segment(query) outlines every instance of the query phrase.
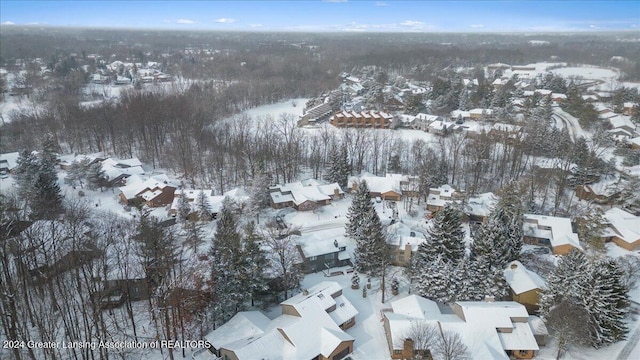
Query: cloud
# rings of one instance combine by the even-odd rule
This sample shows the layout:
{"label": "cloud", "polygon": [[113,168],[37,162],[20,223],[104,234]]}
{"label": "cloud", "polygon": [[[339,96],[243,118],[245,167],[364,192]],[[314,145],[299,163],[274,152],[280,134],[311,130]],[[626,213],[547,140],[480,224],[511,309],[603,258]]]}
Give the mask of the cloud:
{"label": "cloud", "polygon": [[249,26],[253,28],[256,28],[261,27],[264,25],[262,24],[250,24]]}
{"label": "cloud", "polygon": [[390,5],[389,4],[382,1],[379,1],[375,2],[374,6],[378,7],[382,7]]}
{"label": "cloud", "polygon": [[591,24],[590,26],[589,24],[589,28],[594,29],[598,29],[599,27],[595,25]]}
{"label": "cloud", "polygon": [[220,18],[213,21],[217,23],[222,23],[226,24],[230,23],[233,23],[237,20],[230,18]]}
{"label": "cloud", "polygon": [[347,0],[322,0],[322,2],[335,3],[345,3],[349,1]]}
{"label": "cloud", "polygon": [[10,21],[6,21],[0,24],[1,25],[16,25],[14,22]]}
{"label": "cloud", "polygon": [[197,22],[193,20],[187,19],[178,19],[176,22],[176,23],[181,24],[196,24]]}
{"label": "cloud", "polygon": [[421,21],[410,20],[406,20],[400,23],[401,26],[417,27],[420,27],[424,25],[425,24]]}
{"label": "cloud", "polygon": [[469,26],[472,28],[483,28],[486,26],[483,24],[473,24]]}

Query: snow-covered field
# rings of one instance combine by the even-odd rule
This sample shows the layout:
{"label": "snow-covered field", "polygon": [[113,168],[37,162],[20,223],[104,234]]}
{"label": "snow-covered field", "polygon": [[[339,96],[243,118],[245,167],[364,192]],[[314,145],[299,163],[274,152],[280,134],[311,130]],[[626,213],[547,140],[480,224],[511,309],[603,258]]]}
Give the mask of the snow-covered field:
{"label": "snow-covered field", "polygon": [[580,78],[590,80],[596,80],[607,81],[613,79],[617,79],[619,76],[619,72],[610,68],[605,68],[589,66],[585,66],[575,67],[564,67],[551,70],[552,72],[565,78]]}

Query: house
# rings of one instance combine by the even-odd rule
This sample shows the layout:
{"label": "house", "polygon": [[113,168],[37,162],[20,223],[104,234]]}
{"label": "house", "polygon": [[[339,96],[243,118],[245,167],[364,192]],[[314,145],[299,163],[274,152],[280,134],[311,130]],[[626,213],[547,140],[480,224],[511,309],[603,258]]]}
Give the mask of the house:
{"label": "house", "polygon": [[450,120],[454,122],[458,121],[463,122],[469,120],[471,120],[471,115],[469,111],[459,110],[452,110],[450,114]]}
{"label": "house", "polygon": [[17,256],[16,260],[21,264],[16,268],[26,270],[28,276],[36,280],[45,280],[55,275],[71,270],[91,261],[101,255],[101,251],[85,240],[89,232],[89,228],[83,227],[77,228],[67,223],[53,220],[40,220],[34,222],[20,233],[18,237],[14,238],[12,248]]}
{"label": "house", "polygon": [[445,206],[460,198],[460,194],[456,192],[456,190],[451,186],[446,184],[436,188],[430,188],[429,193],[426,204],[426,209],[432,213],[436,212],[440,210]]}
{"label": "house", "polygon": [[539,299],[541,291],[546,290],[546,282],[537,274],[527,269],[523,264],[516,260],[508,264],[504,270],[504,276],[506,281],[510,288],[510,292],[512,300],[524,305],[529,313],[535,312],[538,308]]}
{"label": "house", "polygon": [[638,136],[635,131],[635,124],[631,121],[629,116],[623,115],[616,115],[607,119],[612,129],[608,131],[608,132],[614,135],[615,138],[619,140],[627,140]]}
{"label": "house", "polygon": [[430,123],[427,128],[427,132],[439,135],[446,135],[451,132],[455,124],[455,123],[451,122],[447,122],[443,120],[437,120]]}
{"label": "house", "polygon": [[[189,190],[185,189],[183,190],[177,189],[174,194],[174,198],[170,210],[170,214],[173,216],[177,216],[179,209],[181,198],[186,197],[190,207],[190,212],[188,218],[192,220],[211,220],[216,219],[222,208],[222,203],[225,197],[223,196],[214,196],[212,190]],[[203,193],[210,212],[210,217],[206,219],[200,219],[198,216],[198,201]]]}
{"label": "house", "polygon": [[118,159],[108,158],[101,161],[102,166],[108,186],[112,187],[115,186],[122,186],[126,184],[126,179],[133,175],[144,175],[145,171],[142,167],[142,163],[138,158],[134,157],[134,158],[120,160]]}
{"label": "house", "polygon": [[332,107],[330,103],[322,103],[305,110],[304,113],[298,122],[298,126],[310,125],[319,123],[328,120],[331,116],[333,112]]}
{"label": "house", "polygon": [[608,181],[601,181],[596,183],[587,185],[576,185],[576,196],[580,199],[588,201],[592,201],[599,204],[608,205],[612,204],[619,193],[616,188],[617,188],[616,184]]}
{"label": "house", "polygon": [[150,282],[147,278],[144,266],[144,261],[140,256],[135,243],[127,242],[115,242],[106,248],[106,252],[101,260],[98,260],[94,269],[93,278],[100,283],[100,291],[95,295],[98,299],[98,302],[103,309],[116,308],[128,301],[137,301],[150,299],[151,291]]}
{"label": "house", "polygon": [[573,232],[571,222],[569,218],[565,218],[541,215],[529,214],[524,214],[523,219],[523,239],[526,244],[549,246],[555,255],[564,255],[575,249],[583,251],[577,234]]}
{"label": "house", "polygon": [[633,102],[624,102],[623,105],[623,113],[624,115],[633,116],[634,112],[634,107],[638,106],[639,105]]}
{"label": "house", "polygon": [[468,218],[470,222],[480,223],[484,223],[486,221],[498,202],[498,198],[491,192],[489,192],[469,197],[464,207],[464,213]]}
{"label": "house", "polygon": [[354,112],[342,111],[333,115],[330,120],[331,124],[336,127],[345,127],[368,128],[390,128],[393,121],[393,117],[385,112],[368,111]]}
{"label": "house", "polygon": [[199,359],[232,359],[236,360],[253,359],[302,359],[335,360],[343,359],[353,351],[354,338],[345,331],[355,324],[355,318],[359,311],[342,295],[342,288],[335,282],[324,281],[281,303],[282,314],[272,320],[257,311],[244,311],[237,314],[229,321],[204,337],[211,346],[206,353],[199,353]]}
{"label": "house", "polygon": [[640,249],[640,217],[636,216],[618,208],[611,208],[604,213],[604,217],[606,221],[607,225],[603,232],[602,236],[605,241],[612,241],[617,245],[629,251]]}
{"label": "house", "polygon": [[380,198],[383,200],[400,201],[402,197],[402,186],[398,177],[361,176],[363,177],[350,177],[349,182],[351,191],[356,191],[359,181],[365,181],[369,189],[371,199],[372,198]]}
{"label": "house", "polygon": [[136,205],[143,204],[152,207],[158,207],[171,204],[174,199],[174,194],[177,187],[169,183],[169,179],[165,176],[158,176],[152,177],[146,180],[142,180],[139,176],[131,176],[127,181],[127,185],[119,188],[120,192],[120,201],[127,205]]}
{"label": "house", "polygon": [[491,109],[475,108],[471,110],[469,110],[469,115],[471,120],[486,120],[491,119],[493,115],[493,110]]}
{"label": "house", "polygon": [[[195,190],[179,189],[175,191],[174,198],[169,211],[172,216],[177,216],[179,210],[180,200],[183,196],[186,197],[190,206],[190,213],[188,218],[192,220],[212,220],[216,219],[223,206],[223,202],[226,197],[238,203],[242,207],[250,198],[242,188],[236,188],[226,192],[222,195],[213,195],[213,190]],[[198,219],[198,200],[202,194],[203,192],[210,212],[210,219]]]}
{"label": "house", "polygon": [[410,124],[411,128],[417,130],[421,130],[427,132],[430,124],[437,121],[445,121],[441,116],[419,113],[413,119]]}
{"label": "house", "polygon": [[635,137],[627,140],[627,142],[631,148],[635,150],[639,150],[640,148],[640,135],[639,137]]}
{"label": "house", "polygon": [[17,166],[17,161],[19,157],[20,153],[18,152],[8,153],[0,154],[0,174],[7,174],[12,172]]}
{"label": "house", "polygon": [[412,338],[421,335],[413,333],[418,329],[429,327],[435,328],[438,335],[448,332],[458,333],[462,341],[472,353],[472,359],[507,359],[511,356],[522,359],[532,358],[539,348],[529,323],[529,316],[525,307],[515,302],[495,302],[490,299],[484,302],[456,302],[451,308],[419,296],[411,295],[404,298],[391,302],[391,309],[383,310],[383,325],[392,359],[414,359],[416,354],[426,358],[431,358],[431,349],[416,348],[416,344]]}
{"label": "house", "polygon": [[417,251],[420,244],[426,241],[426,238],[424,234],[418,231],[413,230],[406,225],[400,222],[397,222],[387,227],[387,234],[391,234],[387,238],[387,243],[390,249],[390,263],[395,266],[402,266],[406,267],[411,264],[411,260]]}
{"label": "house", "polygon": [[318,181],[314,179],[309,179],[297,182],[274,186],[269,188],[270,196],[270,203],[273,209],[278,209],[288,207],[293,207],[297,210],[302,211],[313,210],[320,206],[329,205],[332,201],[344,198],[344,193],[340,186],[336,183],[328,184],[322,184]]}
{"label": "house", "polygon": [[297,248],[302,260],[301,268],[303,272],[310,273],[327,270],[337,267],[352,265],[349,253],[346,249],[347,244],[343,236],[335,238],[331,237],[322,238],[314,234],[302,235],[295,238]]}

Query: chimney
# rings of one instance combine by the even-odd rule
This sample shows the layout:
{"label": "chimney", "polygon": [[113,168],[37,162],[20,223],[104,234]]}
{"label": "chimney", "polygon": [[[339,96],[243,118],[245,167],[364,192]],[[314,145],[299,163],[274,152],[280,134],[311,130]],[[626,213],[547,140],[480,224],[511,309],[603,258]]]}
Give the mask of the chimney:
{"label": "chimney", "polygon": [[516,263],[512,263],[510,266],[511,269],[516,269],[518,267]]}
{"label": "chimney", "polygon": [[307,289],[303,289],[302,292],[302,293],[304,296],[308,296],[309,293]]}
{"label": "chimney", "polygon": [[485,295],[485,302],[486,302],[490,303],[495,302],[495,297],[491,295]]}
{"label": "chimney", "polygon": [[334,188],[334,195],[339,195],[339,189],[338,188]]}

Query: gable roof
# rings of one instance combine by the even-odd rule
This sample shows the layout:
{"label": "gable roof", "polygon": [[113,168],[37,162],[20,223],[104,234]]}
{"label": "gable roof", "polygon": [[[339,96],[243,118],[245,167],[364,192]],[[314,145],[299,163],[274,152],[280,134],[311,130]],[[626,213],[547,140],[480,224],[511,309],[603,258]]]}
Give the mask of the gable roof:
{"label": "gable roof", "polygon": [[[234,352],[239,359],[295,359],[314,358],[320,354],[326,358],[343,342],[356,340],[337,326],[357,315],[357,311],[353,306],[344,296],[340,295],[335,298],[331,296],[343,289],[335,282],[322,282],[308,290],[308,295],[298,294],[280,304],[294,306],[300,317],[284,314],[272,320],[256,311],[238,313],[231,320],[204,337],[217,349],[223,348]],[[332,305],[336,305],[336,310],[326,312]]]}
{"label": "gable roof", "polygon": [[538,289],[542,290],[546,289],[546,282],[537,274],[527,269],[523,264],[516,260],[508,264],[503,271],[506,281],[516,295],[518,295],[531,290]]}
{"label": "gable roof", "polygon": [[[0,154],[0,169],[4,167],[6,167],[9,171],[17,167],[17,160],[19,156],[19,152],[11,152],[13,153],[8,153]],[[1,165],[2,163],[6,163],[6,166]]]}
{"label": "gable roof", "polygon": [[577,234],[573,232],[571,222],[569,218],[565,218],[532,214],[524,214],[523,232],[525,236],[529,236],[537,238],[548,238],[553,248],[563,245],[570,245],[575,248],[583,250]]}
{"label": "gable roof", "polygon": [[630,244],[640,240],[640,217],[634,215],[618,208],[611,208],[605,212],[604,217],[607,221],[609,226],[604,231],[603,236],[616,236],[622,240]]}

